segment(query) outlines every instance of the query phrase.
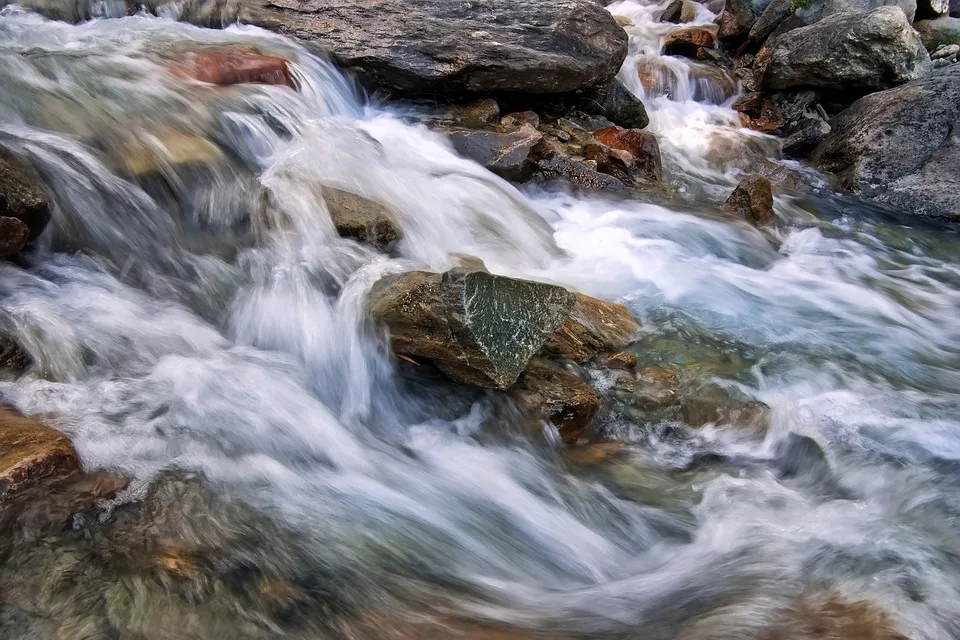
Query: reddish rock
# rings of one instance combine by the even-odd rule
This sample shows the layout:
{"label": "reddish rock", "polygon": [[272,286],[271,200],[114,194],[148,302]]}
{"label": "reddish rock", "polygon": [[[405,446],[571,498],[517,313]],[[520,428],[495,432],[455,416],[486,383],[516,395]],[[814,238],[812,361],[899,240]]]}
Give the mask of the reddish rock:
{"label": "reddish rock", "polygon": [[623,305],[602,301],[577,292],[575,302],[567,318],[555,331],[544,347],[543,352],[552,355],[564,357],[576,362],[581,363],[604,351],[612,351],[623,347],[639,330],[639,324],[629,311]]}
{"label": "reddish rock", "polygon": [[715,34],[712,30],[702,27],[688,27],[671,32],[665,37],[664,48],[664,54],[691,57],[697,57],[698,51],[702,48],[714,48],[716,44]]}
{"label": "reddish rock", "polygon": [[1,408],[0,413],[0,503],[10,502],[20,494],[34,487],[41,482],[65,479],[80,472],[80,462],[70,440],[63,434],[32,419],[23,416],[8,408]]}
{"label": "reddish rock", "polygon": [[637,357],[633,353],[627,352],[618,352],[610,355],[605,362],[605,366],[610,369],[629,371],[635,371],[637,364]]}
{"label": "reddish rock", "polygon": [[523,410],[536,419],[547,420],[556,427],[564,443],[569,444],[576,442],[588,429],[600,406],[600,395],[580,378],[556,364],[544,359],[534,359],[529,365],[510,392]]}
{"label": "reddish rock", "polygon": [[654,182],[663,182],[663,173],[659,145],[655,136],[651,133],[638,129],[625,129],[614,126],[595,131],[593,135],[598,140],[609,147],[629,152],[634,158],[634,172],[641,177]]}
{"label": "reddish rock", "polygon": [[189,53],[184,60],[171,70],[177,75],[216,85],[253,84],[282,85],[297,90],[298,86],[289,69],[287,61],[280,57],[264,55],[251,51],[227,50],[210,50]]}

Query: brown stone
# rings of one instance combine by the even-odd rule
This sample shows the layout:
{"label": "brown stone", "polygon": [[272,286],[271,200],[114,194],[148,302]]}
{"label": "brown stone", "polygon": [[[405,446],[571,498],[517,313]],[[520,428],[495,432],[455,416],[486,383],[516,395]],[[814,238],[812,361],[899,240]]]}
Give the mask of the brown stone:
{"label": "brown stone", "polygon": [[646,367],[637,374],[637,388],[636,395],[643,404],[649,407],[658,408],[669,406],[675,403],[677,397],[678,381],[676,373],[669,369],[654,367]]}
{"label": "brown stone", "polygon": [[629,352],[619,352],[612,354],[606,359],[605,366],[610,369],[629,371],[635,371],[637,364],[637,356]]}
{"label": "brown stone", "polygon": [[617,456],[624,450],[624,443],[620,441],[612,440],[606,441],[592,442],[582,446],[572,447],[567,450],[567,458],[571,463],[587,465],[599,464]]}
{"label": "brown stone", "polygon": [[525,412],[539,419],[549,420],[557,429],[563,442],[568,444],[576,442],[589,427],[600,406],[600,395],[580,378],[547,359],[540,358],[532,360],[510,393]]}
{"label": "brown stone", "polygon": [[680,413],[680,419],[695,428],[711,424],[719,426],[731,426],[761,435],[769,428],[770,408],[762,402],[736,399],[724,388],[716,385],[708,385],[682,401]]}
{"label": "brown stone", "polygon": [[556,330],[543,348],[543,352],[553,355],[565,357],[575,362],[581,363],[604,351],[612,351],[623,347],[640,330],[640,325],[625,306],[603,301],[578,293],[574,305],[566,319]]}
{"label": "brown stone", "polygon": [[17,218],[0,216],[0,258],[6,258],[14,256],[22,250],[26,244],[31,234],[29,229],[26,224]]}
{"label": "brown stone", "polygon": [[509,132],[521,128],[525,123],[537,129],[540,125],[540,120],[538,115],[533,111],[529,111],[515,112],[505,115],[500,121],[501,128],[505,131]]}
{"label": "brown stone", "polygon": [[447,134],[455,150],[461,155],[469,158],[483,165],[488,169],[507,180],[522,181],[530,177],[536,167],[540,144],[544,136],[530,124],[524,124],[515,131],[508,133],[481,131],[455,131]]}
{"label": "brown stone", "polygon": [[773,199],[771,181],[759,174],[749,174],[742,178],[724,206],[725,209],[745,219],[755,226],[763,226],[776,220],[773,208]]}
{"label": "brown stone", "polygon": [[644,58],[637,62],[637,71],[640,82],[648,96],[652,97],[666,95],[669,93],[669,86],[664,77],[663,66],[657,58],[649,58]]}
{"label": "brown stone", "polygon": [[704,27],[688,27],[673,31],[665,37],[664,46],[664,54],[669,55],[683,56],[695,58],[701,48],[712,48],[716,46],[715,31]]}
{"label": "brown stone", "polygon": [[0,503],[8,503],[14,500],[21,494],[42,482],[62,480],[80,472],[80,461],[69,439],[59,431],[23,416],[8,408],[1,408],[0,413]]}
{"label": "brown stone", "polygon": [[295,90],[299,87],[289,69],[287,61],[279,57],[260,54],[254,51],[238,50],[209,50],[189,53],[171,69],[174,74],[215,85],[254,84],[281,85]]}
{"label": "brown stone", "polygon": [[874,603],[866,600],[851,601],[843,598],[838,594],[828,591],[808,590],[782,615],[780,623],[772,627],[762,636],[762,640],[779,640],[784,637],[793,640],[907,640],[887,614]]}
{"label": "brown stone", "polygon": [[402,232],[396,216],[384,206],[376,202],[352,193],[325,186],[322,191],[324,199],[334,225],[341,236],[353,238],[359,241],[368,243],[380,249],[386,249],[402,237]]}
{"label": "brown stone", "polygon": [[490,125],[495,125],[500,119],[500,108],[496,100],[489,98],[485,98],[457,108],[455,113],[457,122],[465,127],[478,128]]}
{"label": "brown stone", "polygon": [[593,133],[595,138],[609,147],[629,152],[634,158],[633,171],[640,177],[655,182],[662,182],[663,178],[662,164],[659,145],[655,135],[639,129],[625,129],[615,126],[598,130]]}

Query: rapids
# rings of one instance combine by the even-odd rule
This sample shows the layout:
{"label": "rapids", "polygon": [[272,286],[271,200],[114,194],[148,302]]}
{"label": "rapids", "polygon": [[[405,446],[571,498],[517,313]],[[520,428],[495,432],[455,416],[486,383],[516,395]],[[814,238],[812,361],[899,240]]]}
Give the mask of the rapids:
{"label": "rapids", "polygon": [[[630,19],[630,53],[619,77],[645,100],[662,147],[667,179],[681,194],[671,205],[518,189],[455,153],[444,138],[389,104],[370,103],[352,81],[290,40],[243,25],[212,31],[145,14],[68,26],[11,6],[0,11],[0,140],[32,160],[50,187],[54,220],[25,265],[0,264],[0,325],[18,338],[36,363],[34,375],[0,383],[0,397],[23,411],[57,414],[88,469],[117,469],[136,479],[117,503],[138,500],[156,475],[173,468],[201,473],[222,499],[248,504],[268,524],[245,552],[245,563],[286,577],[308,570],[328,577],[329,598],[354,612],[399,609],[422,615],[455,616],[551,637],[765,637],[764,626],[801,594],[820,588],[880,606],[909,638],[949,639],[960,634],[960,239],[954,229],[912,225],[819,187],[812,196],[777,197],[778,230],[773,238],[719,214],[716,207],[756,157],[779,159],[777,141],[740,128],[737,115],[688,60],[659,56],[667,25],[655,22],[666,3],[620,0],[609,10]],[[480,257],[492,272],[548,281],[627,305],[645,327],[637,354],[656,348],[664,360],[720,358],[716,381],[772,407],[772,427],[761,441],[730,430],[608,419],[599,431],[628,443],[616,461],[597,469],[572,465],[549,432],[532,438],[504,416],[494,398],[443,383],[403,378],[363,311],[364,293],[385,272],[454,266],[462,253]],[[248,45],[289,60],[301,90],[255,85],[214,88],[167,72],[176,51],[212,44]],[[338,237],[319,194],[323,185],[347,187],[389,203],[401,215],[405,237],[390,256]],[[190,136],[204,171],[158,160],[157,183],[130,179],[129,146],[163,150],[173,131]],[[55,561],[8,556],[0,572],[4,604],[14,605],[9,574],[45,573]],[[654,62],[668,91],[648,96],[636,71],[639,61]],[[0,617],[2,638],[33,638],[14,617]],[[78,579],[58,597],[81,602],[91,586]],[[208,513],[215,532],[238,525]],[[701,7],[698,24],[717,18]],[[339,630],[329,637],[364,637]]]}

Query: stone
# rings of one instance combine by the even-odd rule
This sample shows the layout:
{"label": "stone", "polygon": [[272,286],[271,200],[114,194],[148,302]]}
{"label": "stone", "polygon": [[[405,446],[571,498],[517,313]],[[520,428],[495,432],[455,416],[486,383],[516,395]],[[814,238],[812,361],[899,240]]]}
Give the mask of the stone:
{"label": "stone", "polygon": [[17,376],[32,365],[32,359],[15,339],[8,337],[4,337],[0,339],[0,370],[8,375]]}
{"label": "stone", "polygon": [[30,230],[24,222],[17,218],[12,217],[0,216],[0,258],[9,258],[19,253],[26,245],[31,235]]}
{"label": "stone", "polygon": [[919,34],[923,43],[930,52],[943,45],[960,45],[960,18],[952,17],[944,17],[931,20],[924,20],[914,23],[914,27]]}
{"label": "stone", "polygon": [[759,113],[754,124],[757,129],[766,132],[785,136],[793,132],[801,122],[805,120],[811,112],[815,110],[815,106],[820,97],[820,93],[810,89],[801,89],[789,91],[777,91],[763,94]]}
{"label": "stone", "polygon": [[69,439],[59,431],[17,413],[9,408],[0,408],[0,505],[15,501],[19,496],[43,482],[63,480],[81,472],[80,461]]}
{"label": "stone", "polygon": [[538,171],[535,177],[536,182],[544,186],[552,186],[558,184],[565,184],[577,190],[583,190],[626,191],[627,187],[623,182],[614,177],[596,170],[596,167],[592,167],[585,161],[579,161],[559,156],[553,156],[541,160],[538,164]]}
{"label": "stone", "polygon": [[182,56],[170,69],[174,74],[216,85],[252,84],[281,85],[297,91],[298,85],[289,69],[287,61],[281,57],[264,55],[254,51],[238,50],[206,50],[189,52]]}
{"label": "stone", "polygon": [[768,635],[762,636],[763,640],[782,638],[789,638],[793,640],[823,640],[829,638],[849,640],[907,640],[908,636],[900,632],[890,616],[876,603],[865,600],[851,600],[832,590],[820,588],[808,588],[775,619],[771,621]]}
{"label": "stone", "polygon": [[649,125],[649,117],[642,101],[618,80],[614,80],[612,83],[580,100],[579,107],[588,114],[599,115],[622,127],[641,129]]}
{"label": "stone", "polygon": [[658,367],[646,367],[637,374],[637,385],[635,393],[641,404],[649,408],[660,408],[669,406],[674,404],[677,398],[679,381],[675,372],[669,369]]}
{"label": "stone", "polygon": [[952,17],[960,17],[960,0],[950,0],[949,5],[949,15]]}
{"label": "stone", "polygon": [[840,188],[864,199],[893,207],[908,214],[960,220],[960,142],[954,133],[960,129],[960,68],[954,65],[920,80],[892,89],[865,96],[830,121],[832,130],[807,159],[820,169],[838,174]]}
{"label": "stone", "polygon": [[218,145],[204,137],[194,134],[171,129],[163,129],[152,133],[148,136],[136,137],[132,135],[124,136],[115,141],[107,152],[108,163],[118,172],[130,176],[141,177],[163,173],[170,167],[177,167],[215,165],[224,162],[225,157]]}
{"label": "stone", "polygon": [[776,220],[773,208],[772,186],[769,180],[760,174],[748,174],[742,178],[726,202],[725,209],[745,219],[755,226],[763,226]]}
{"label": "stone", "polygon": [[719,22],[718,38],[730,48],[746,38],[753,26],[771,2],[771,0],[726,0]]}
{"label": "stone", "polygon": [[787,138],[782,141],[782,149],[785,155],[795,158],[803,158],[809,153],[825,138],[829,135],[832,129],[829,123],[819,117],[806,118]]}
{"label": "stone", "polygon": [[605,360],[604,365],[607,369],[616,370],[631,371],[635,371],[638,361],[637,356],[629,352],[618,352],[611,355]]}
{"label": "stone", "polygon": [[526,124],[538,129],[540,125],[540,120],[538,115],[534,111],[528,111],[509,113],[500,120],[500,125],[503,130],[507,132],[514,131]]}
{"label": "stone", "polygon": [[182,19],[204,26],[225,26],[241,22],[301,40],[310,50],[328,55],[339,66],[375,89],[407,97],[421,97],[434,93],[445,96],[498,93],[555,94],[572,92],[606,85],[615,77],[627,52],[627,34],[604,8],[587,0],[487,0],[483,2],[451,2],[447,0],[240,0],[228,3],[217,0],[200,0],[184,7]]}
{"label": "stone", "polygon": [[575,443],[587,430],[600,407],[600,395],[583,380],[554,363],[538,357],[530,363],[517,382],[510,393],[524,412],[540,420],[547,420],[557,428],[562,441],[566,444]]}
{"label": "stone", "polygon": [[500,107],[496,100],[491,98],[486,98],[474,102],[456,109],[456,121],[463,126],[474,128],[479,128],[488,125],[495,125],[500,119]]}
{"label": "stone", "polygon": [[390,247],[403,236],[396,216],[389,209],[378,203],[350,192],[323,186],[322,194],[332,221],[340,236],[353,238],[359,241],[368,243],[382,250]]}
{"label": "stone", "polygon": [[683,0],[671,0],[661,12],[660,17],[660,22],[671,22],[676,23],[680,21],[683,9]]}
{"label": "stone", "polygon": [[764,403],[735,397],[726,388],[710,384],[699,390],[690,397],[684,399],[681,404],[680,419],[694,428],[709,425],[737,427],[761,436],[769,428],[770,412],[769,407]]}
{"label": "stone", "polygon": [[581,146],[580,152],[586,162],[596,165],[596,170],[614,177],[625,184],[629,184],[633,182],[630,172],[631,167],[635,164],[633,156],[625,151],[612,149],[594,139]]}
{"label": "stone", "polygon": [[52,481],[39,484],[24,490],[15,503],[6,507],[0,520],[0,530],[12,525],[31,536],[52,535],[68,531],[77,515],[95,517],[97,502],[112,498],[129,485],[129,478],[109,471],[98,471],[88,474],[72,474],[65,478],[56,478]]}
{"label": "stone", "polygon": [[536,167],[537,158],[534,152],[544,136],[531,125],[522,125],[518,130],[508,133],[473,131],[457,131],[449,133],[449,138],[454,148],[459,154],[470,158],[483,165],[488,169],[507,180],[522,181],[530,177]]}
{"label": "stone", "polygon": [[938,18],[949,14],[950,10],[950,0],[918,0],[917,4],[916,17],[917,20],[934,18]]}
{"label": "stone", "polygon": [[17,219],[24,223],[30,231],[29,240],[33,240],[43,231],[50,219],[49,204],[42,179],[34,168],[4,147],[0,145],[0,216]]}
{"label": "stone", "polygon": [[955,56],[960,52],[960,45],[954,44],[949,45],[941,45],[935,52],[931,54],[931,59],[936,60],[948,58]]}
{"label": "stone", "polygon": [[902,10],[896,7],[882,7],[865,14],[840,13],[826,18],[812,25],[793,30],[770,40],[756,56],[754,67],[757,82],[762,88],[775,91],[801,87],[809,87],[850,92],[877,91],[920,78],[930,70],[931,62],[921,40],[908,21]]}
{"label": "stone", "polygon": [[576,296],[562,287],[489,274],[484,272],[454,269],[443,274],[415,271],[387,277],[379,281],[370,292],[368,300],[372,317],[387,327],[393,352],[404,356],[429,359],[443,372],[458,382],[488,388],[507,389],[514,383],[529,361],[547,342],[556,330],[567,318],[576,301]]}
{"label": "stone", "polygon": [[688,23],[692,22],[696,19],[698,3],[694,2],[691,0],[683,0],[679,21],[682,23]]}
{"label": "stone", "polygon": [[626,307],[587,296],[578,292],[569,314],[543,347],[543,353],[563,357],[578,363],[584,362],[601,352],[617,350],[626,345],[639,331],[640,325]]}
{"label": "stone", "polygon": [[698,26],[678,29],[667,34],[664,41],[664,55],[682,56],[695,58],[701,48],[713,48],[716,44],[715,34],[713,29]]}
{"label": "stone", "polygon": [[595,131],[593,134],[596,139],[612,148],[629,152],[634,158],[633,173],[648,181],[659,183],[663,181],[662,161],[658,142],[654,134],[637,129],[625,129],[618,127],[612,127]]}

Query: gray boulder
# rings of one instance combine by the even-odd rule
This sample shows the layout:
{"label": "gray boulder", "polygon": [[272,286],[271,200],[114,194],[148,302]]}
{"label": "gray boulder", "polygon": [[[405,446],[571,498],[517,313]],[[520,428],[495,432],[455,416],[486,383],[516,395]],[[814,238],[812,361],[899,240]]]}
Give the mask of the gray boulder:
{"label": "gray boulder", "polygon": [[762,44],[771,34],[778,35],[794,29],[813,24],[827,17],[840,13],[865,13],[884,6],[899,6],[904,12],[908,20],[912,22],[917,10],[917,0],[811,0],[804,5],[796,0],[773,0],[757,20],[750,30],[748,40],[754,44]]}
{"label": "gray boulder", "polygon": [[809,159],[820,168],[838,174],[842,188],[866,199],[892,206],[911,214],[960,220],[960,140],[955,132],[960,131],[960,67],[953,66],[922,79],[896,88],[866,96],[830,121],[832,131],[815,149]]}
{"label": "gray boulder", "polygon": [[459,154],[474,160],[505,179],[515,181],[522,181],[528,179],[534,171],[538,160],[535,149],[543,138],[542,134],[530,124],[524,124],[518,130],[508,133],[503,133],[480,131],[457,131],[449,133],[449,138],[455,149]]}
{"label": "gray boulder", "polygon": [[934,51],[941,45],[960,44],[960,18],[950,17],[937,18],[939,19],[917,21],[914,25],[914,27],[920,35],[922,41],[929,51]]}
{"label": "gray boulder", "polygon": [[719,22],[718,38],[727,45],[744,40],[755,23],[771,3],[771,0],[726,0]]}
{"label": "gray boulder", "polygon": [[960,17],[960,0],[950,0],[949,5],[949,15],[953,17]]}
{"label": "gray boulder", "polygon": [[757,83],[767,90],[782,90],[800,87],[809,87],[847,91],[873,91],[885,89],[922,77],[932,68],[930,58],[919,37],[899,7],[882,7],[865,14],[840,13],[826,18],[815,24],[788,32],[771,39],[757,55],[754,65]]}

